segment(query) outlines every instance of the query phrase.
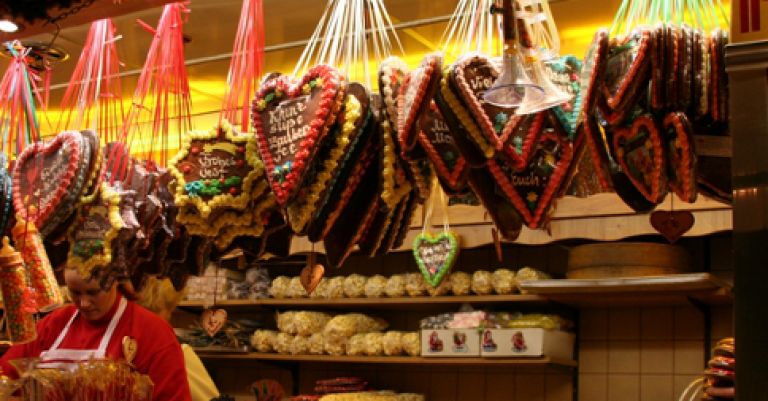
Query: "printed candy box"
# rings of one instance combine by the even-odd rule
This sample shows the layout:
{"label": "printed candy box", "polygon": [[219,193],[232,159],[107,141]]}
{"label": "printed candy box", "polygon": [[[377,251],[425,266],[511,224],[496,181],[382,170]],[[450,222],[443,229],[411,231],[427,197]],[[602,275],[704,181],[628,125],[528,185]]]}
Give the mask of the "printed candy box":
{"label": "printed candy box", "polygon": [[572,359],[575,339],[574,334],[558,330],[548,330],[540,328],[521,328],[519,329],[486,329],[482,331],[480,344],[481,356],[486,357],[540,357],[544,356],[561,359]]}
{"label": "printed candy box", "polygon": [[480,335],[477,329],[423,329],[421,332],[421,355],[425,357],[475,357],[480,356]]}

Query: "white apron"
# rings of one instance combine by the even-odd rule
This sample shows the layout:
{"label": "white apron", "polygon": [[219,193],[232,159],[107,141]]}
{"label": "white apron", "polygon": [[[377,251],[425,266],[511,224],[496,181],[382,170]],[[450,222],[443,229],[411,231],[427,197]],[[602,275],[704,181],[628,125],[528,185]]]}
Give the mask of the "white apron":
{"label": "white apron", "polygon": [[66,336],[69,330],[71,325],[78,315],[79,311],[75,311],[65,327],[49,350],[41,352],[40,361],[36,368],[72,370],[76,369],[79,363],[88,361],[94,359],[103,359],[106,355],[106,350],[116,327],[120,320],[127,306],[127,302],[125,298],[121,298],[118,308],[115,314],[112,318],[102,338],[98,349],[93,350],[69,349],[59,349],[60,344]]}

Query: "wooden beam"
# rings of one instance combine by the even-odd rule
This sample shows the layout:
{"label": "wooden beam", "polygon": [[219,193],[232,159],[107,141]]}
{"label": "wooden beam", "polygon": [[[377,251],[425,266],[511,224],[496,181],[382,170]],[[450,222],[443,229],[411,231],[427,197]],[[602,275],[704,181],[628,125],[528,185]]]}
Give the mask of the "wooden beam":
{"label": "wooden beam", "polygon": [[[64,28],[86,24],[99,19],[110,17],[115,17],[148,9],[155,8],[174,1],[168,0],[124,0],[117,2],[114,0],[97,0],[92,4],[79,12],[61,20],[58,25],[63,29]],[[32,36],[44,33],[53,33],[56,29],[55,25],[42,21],[37,21],[31,25],[19,19],[14,21],[22,28],[14,33],[8,33],[0,32],[0,42],[17,39],[21,39]],[[56,10],[51,13],[54,17],[65,11],[60,10]]]}

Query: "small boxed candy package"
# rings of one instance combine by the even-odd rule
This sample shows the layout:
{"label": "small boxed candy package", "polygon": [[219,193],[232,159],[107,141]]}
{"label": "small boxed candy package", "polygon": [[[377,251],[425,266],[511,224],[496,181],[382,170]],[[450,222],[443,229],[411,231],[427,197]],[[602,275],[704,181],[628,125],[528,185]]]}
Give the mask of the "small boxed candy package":
{"label": "small boxed candy package", "polygon": [[425,329],[421,330],[421,356],[426,357],[475,357],[480,356],[480,337],[478,329]]}
{"label": "small boxed candy package", "polygon": [[573,359],[573,354],[575,338],[574,334],[559,330],[550,330],[539,328],[519,328],[515,329],[483,329],[480,342],[481,356],[486,357],[546,357],[562,359]]}

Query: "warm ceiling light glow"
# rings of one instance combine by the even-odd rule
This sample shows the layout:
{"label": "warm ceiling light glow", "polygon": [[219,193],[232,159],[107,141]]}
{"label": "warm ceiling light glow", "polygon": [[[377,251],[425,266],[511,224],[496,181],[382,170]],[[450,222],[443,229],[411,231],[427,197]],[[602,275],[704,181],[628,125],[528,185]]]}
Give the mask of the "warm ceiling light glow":
{"label": "warm ceiling light glow", "polygon": [[18,31],[19,28],[17,24],[12,21],[8,19],[0,19],[0,31],[8,33],[12,33]]}

